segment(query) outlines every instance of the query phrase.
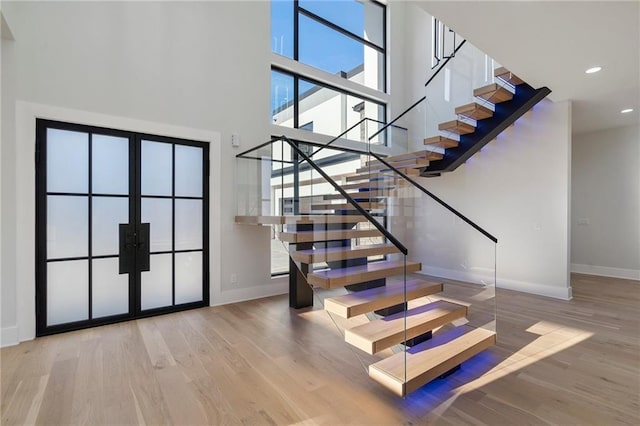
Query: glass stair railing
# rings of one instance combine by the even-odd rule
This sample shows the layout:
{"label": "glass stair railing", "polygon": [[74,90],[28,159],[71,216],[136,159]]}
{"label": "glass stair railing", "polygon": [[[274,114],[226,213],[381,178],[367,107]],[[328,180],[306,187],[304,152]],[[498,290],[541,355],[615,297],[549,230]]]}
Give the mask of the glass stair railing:
{"label": "glass stair railing", "polygon": [[455,370],[461,362],[495,343],[495,238],[422,187],[415,179],[418,171],[432,161],[431,154],[386,158],[379,154],[383,149],[381,143],[363,143],[364,149],[354,149],[336,145],[325,146],[293,141],[281,136],[237,156],[237,223],[272,226],[274,237],[283,242],[294,265],[290,273],[290,302],[293,307],[315,304],[325,310],[372,378],[400,396],[404,396],[432,380]]}
{"label": "glass stair railing", "polygon": [[[370,138],[383,140],[396,152],[406,155],[428,151],[439,154],[439,158],[433,156],[428,166],[419,168],[419,175],[432,176],[455,170],[551,92],[547,87],[535,89],[468,42],[462,41],[451,56],[440,64],[432,73],[427,82],[423,96],[388,124],[371,134]],[[396,142],[397,128],[407,129]]]}

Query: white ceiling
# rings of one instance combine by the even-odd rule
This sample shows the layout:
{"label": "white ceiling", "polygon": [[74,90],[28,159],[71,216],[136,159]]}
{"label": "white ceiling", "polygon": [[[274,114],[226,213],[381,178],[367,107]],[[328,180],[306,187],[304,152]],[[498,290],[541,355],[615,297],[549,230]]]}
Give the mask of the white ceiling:
{"label": "white ceiling", "polygon": [[[640,0],[628,1],[419,1],[419,5],[432,15],[446,23],[458,33],[536,88],[547,85],[552,91],[550,98],[554,101],[572,100],[573,105],[573,134],[640,123]],[[592,66],[601,66],[603,71],[589,75],[583,72]],[[626,114],[619,113],[624,108],[633,108],[634,112]]]}

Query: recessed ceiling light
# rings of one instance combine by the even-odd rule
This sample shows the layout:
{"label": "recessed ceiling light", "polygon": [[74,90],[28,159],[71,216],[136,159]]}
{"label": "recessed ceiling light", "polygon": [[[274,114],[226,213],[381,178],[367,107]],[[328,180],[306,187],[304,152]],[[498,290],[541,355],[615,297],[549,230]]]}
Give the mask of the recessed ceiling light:
{"label": "recessed ceiling light", "polygon": [[625,109],[621,110],[621,113],[626,114],[624,113],[629,113],[635,111],[631,108],[627,109]]}
{"label": "recessed ceiling light", "polygon": [[593,67],[586,70],[585,73],[590,74],[596,73],[602,70],[602,67],[598,67],[600,66],[596,67]]}

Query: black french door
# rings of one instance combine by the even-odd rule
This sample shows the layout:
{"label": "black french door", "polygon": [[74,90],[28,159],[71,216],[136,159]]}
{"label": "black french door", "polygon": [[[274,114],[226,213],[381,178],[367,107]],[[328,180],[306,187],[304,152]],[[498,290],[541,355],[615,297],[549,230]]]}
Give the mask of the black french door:
{"label": "black french door", "polygon": [[209,158],[208,143],[38,119],[36,125],[36,330],[38,336],[209,305]]}

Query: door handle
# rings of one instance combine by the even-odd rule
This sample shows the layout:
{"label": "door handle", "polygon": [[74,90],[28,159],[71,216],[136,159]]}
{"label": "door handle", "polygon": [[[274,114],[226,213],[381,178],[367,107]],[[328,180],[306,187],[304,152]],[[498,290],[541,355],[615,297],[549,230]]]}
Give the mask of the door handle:
{"label": "door handle", "polygon": [[119,274],[132,273],[134,265],[133,263],[134,259],[133,257],[135,252],[135,234],[133,230],[133,226],[129,224],[119,224]]}
{"label": "door handle", "polygon": [[137,228],[130,224],[119,224],[119,274],[132,273],[136,266],[139,271],[150,271],[150,242],[149,238],[150,232],[150,223],[140,223]]}
{"label": "door handle", "polygon": [[139,271],[150,271],[150,223],[141,223],[138,228],[138,233],[137,231],[135,246],[138,268]]}

